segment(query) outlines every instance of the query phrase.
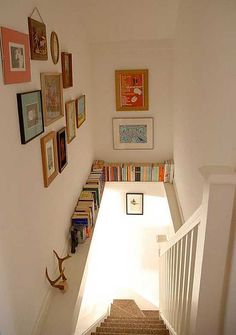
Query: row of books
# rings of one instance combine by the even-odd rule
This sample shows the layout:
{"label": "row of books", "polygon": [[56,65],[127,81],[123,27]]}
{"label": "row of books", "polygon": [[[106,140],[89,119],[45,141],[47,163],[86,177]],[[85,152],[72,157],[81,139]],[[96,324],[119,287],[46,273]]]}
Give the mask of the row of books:
{"label": "row of books", "polygon": [[87,238],[91,237],[92,230],[95,223],[96,218],[98,210],[99,209],[103,192],[105,183],[104,172],[104,168],[100,169],[96,169],[92,170],[86,182],[80,195],[74,210],[71,220],[71,227],[70,231],[71,235],[71,252],[74,253],[76,252],[76,248],[80,243],[84,243]]}
{"label": "row of books", "polygon": [[137,181],[150,182],[148,181],[157,182],[167,182],[172,183],[174,176],[174,164],[173,160],[168,160],[162,163],[110,163],[102,161],[94,161],[93,166],[104,170],[105,181],[125,181],[133,182]]}

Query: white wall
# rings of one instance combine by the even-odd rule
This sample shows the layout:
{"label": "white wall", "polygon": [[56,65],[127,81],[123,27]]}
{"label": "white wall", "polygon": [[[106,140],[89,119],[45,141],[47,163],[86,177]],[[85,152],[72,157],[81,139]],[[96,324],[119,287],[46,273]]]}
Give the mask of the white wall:
{"label": "white wall", "polygon": [[[193,213],[201,203],[202,191],[202,180],[199,173],[199,168],[204,165],[227,165],[236,168],[236,134],[235,130],[236,118],[235,110],[236,106],[235,97],[236,75],[236,46],[235,42],[236,34],[236,2],[229,0],[220,0],[210,1],[206,0],[194,1],[182,0],[179,10],[179,15],[176,32],[174,63],[174,143],[175,179],[185,220]],[[228,304],[224,334],[230,335],[236,333],[235,312],[235,307],[232,303],[235,299],[235,284],[236,273],[235,262],[230,261],[230,280],[228,284]],[[236,253],[231,250],[232,255]]]}
{"label": "white wall", "polygon": [[[106,312],[109,303],[115,298],[134,299],[141,309],[157,309],[159,305],[158,278],[158,251],[156,238],[157,234],[167,234],[170,238],[174,233],[173,226],[163,183],[146,183],[142,182],[130,183],[121,182],[117,183],[106,183],[102,203],[99,212],[89,256],[88,274],[81,308],[76,330],[76,334],[81,334],[86,330],[99,318]],[[126,200],[126,192],[144,192],[144,215],[126,215],[125,198]]]}
{"label": "white wall", "polygon": [[[138,41],[129,41],[92,44],[91,49],[92,54],[94,105],[96,109],[96,115],[94,121],[94,131],[96,138],[96,158],[103,159],[109,161],[151,161],[161,161],[172,158],[172,56],[172,41],[168,39],[158,41],[156,40],[146,41],[142,40]],[[120,69],[144,69],[149,69],[149,111],[137,112],[116,112],[115,101],[115,70]],[[113,150],[112,125],[112,117],[154,117],[154,150]]]}
{"label": "white wall", "polygon": [[[69,4],[61,0],[51,1],[41,0],[37,5],[47,27],[48,44],[51,31],[55,30],[58,34],[61,50],[73,52],[73,64],[74,86],[63,91],[65,101],[76,97],[82,93],[87,94],[87,120],[77,133],[77,138],[68,145],[68,165],[62,173],[52,183],[46,190],[43,185],[43,179],[40,144],[40,136],[25,145],[21,145],[16,98],[16,93],[40,89],[40,72],[51,71],[61,71],[61,64],[53,65],[49,51],[49,61],[31,61],[32,82],[22,84],[4,85],[2,77],[2,69],[0,69],[0,106],[1,114],[0,133],[1,139],[0,144],[2,156],[0,167],[0,201],[1,205],[0,216],[0,270],[1,276],[0,283],[0,333],[8,335],[26,335],[31,334],[44,298],[48,292],[49,286],[45,278],[45,266],[52,273],[55,265],[52,250],[56,249],[60,254],[66,248],[71,215],[76,199],[87,176],[93,159],[92,139],[91,134],[92,110],[91,105],[90,62],[89,53],[80,23],[79,14],[75,9],[80,7],[78,1]],[[1,1],[0,19],[1,25],[23,32],[28,33],[27,18],[31,13],[36,3],[29,0],[15,1]],[[45,133],[51,130],[58,130],[65,125],[65,117],[54,123],[45,129]],[[71,10],[74,3],[78,6]]]}

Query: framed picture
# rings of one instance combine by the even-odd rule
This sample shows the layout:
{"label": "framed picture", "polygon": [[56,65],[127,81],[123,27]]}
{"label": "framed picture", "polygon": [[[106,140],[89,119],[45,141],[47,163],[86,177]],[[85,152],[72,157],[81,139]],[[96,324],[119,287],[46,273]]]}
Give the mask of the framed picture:
{"label": "framed picture", "polygon": [[61,54],[62,72],[63,84],[63,88],[73,87],[72,68],[72,55],[71,53],[63,52]]}
{"label": "framed picture", "polygon": [[126,193],[126,214],[129,215],[143,215],[143,193]]}
{"label": "framed picture", "polygon": [[59,42],[57,34],[53,31],[52,31],[50,39],[50,44],[51,56],[54,64],[57,64],[59,60]]}
{"label": "framed picture", "polygon": [[25,144],[44,132],[43,115],[42,109],[41,90],[29,92],[23,93],[17,93],[17,99],[19,119],[20,126],[21,142],[23,144]]}
{"label": "framed picture", "polygon": [[153,149],[153,118],[113,118],[113,141],[114,149],[123,150],[133,150],[137,149],[139,150],[146,149]]}
{"label": "framed picture", "polygon": [[14,30],[8,29],[10,28],[1,27],[2,54],[3,74],[4,84],[9,84],[27,82],[31,81],[30,61],[29,48],[29,42],[28,35]]}
{"label": "framed picture", "polygon": [[66,119],[67,137],[67,142],[70,143],[76,136],[76,112],[75,101],[73,100],[66,102]]}
{"label": "framed picture", "polygon": [[61,173],[64,168],[65,168],[68,162],[67,161],[67,153],[66,136],[66,128],[64,127],[58,131],[57,134],[57,139],[58,157],[58,164],[59,172]]}
{"label": "framed picture", "polygon": [[41,77],[42,99],[44,119],[44,123],[46,127],[47,126],[64,116],[64,111],[62,87],[62,77],[60,73],[41,73]]}
{"label": "framed picture", "polygon": [[30,41],[31,59],[34,60],[47,60],[48,58],[47,44],[46,27],[44,23],[35,20],[29,17],[28,16],[28,21],[29,33]]}
{"label": "framed picture", "polygon": [[148,110],[149,106],[148,105],[148,70],[116,70],[115,73],[116,98],[116,111],[141,111]]}
{"label": "framed picture", "polygon": [[78,99],[75,100],[76,106],[76,120],[77,128],[79,128],[85,120],[86,118],[85,101],[85,95],[83,95],[78,98]]}
{"label": "framed picture", "polygon": [[44,187],[48,187],[50,183],[54,180],[58,173],[58,165],[57,152],[56,133],[55,131],[51,131],[50,133],[41,138],[41,143],[42,163],[43,167]]}

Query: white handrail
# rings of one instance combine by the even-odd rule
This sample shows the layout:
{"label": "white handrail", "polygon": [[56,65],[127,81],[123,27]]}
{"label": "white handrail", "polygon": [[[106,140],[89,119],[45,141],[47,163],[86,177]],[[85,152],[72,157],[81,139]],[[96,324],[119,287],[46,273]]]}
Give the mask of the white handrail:
{"label": "white handrail", "polygon": [[196,226],[199,224],[200,224],[201,210],[201,205],[193,214],[181,227],[171,239],[165,245],[160,251],[160,255],[162,255],[169,249],[186,235]]}

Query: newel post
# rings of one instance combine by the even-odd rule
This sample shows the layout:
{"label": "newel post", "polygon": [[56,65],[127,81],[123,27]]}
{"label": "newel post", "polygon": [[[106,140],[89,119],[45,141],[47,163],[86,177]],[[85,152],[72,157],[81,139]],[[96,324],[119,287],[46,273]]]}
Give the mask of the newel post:
{"label": "newel post", "polygon": [[220,335],[222,299],[228,247],[229,241],[236,182],[236,173],[232,172],[229,168],[221,167],[205,167],[200,169],[205,181],[203,193],[201,223],[199,229],[198,241],[196,253],[196,263],[194,277],[190,329],[190,335],[210,335],[208,334]]}

